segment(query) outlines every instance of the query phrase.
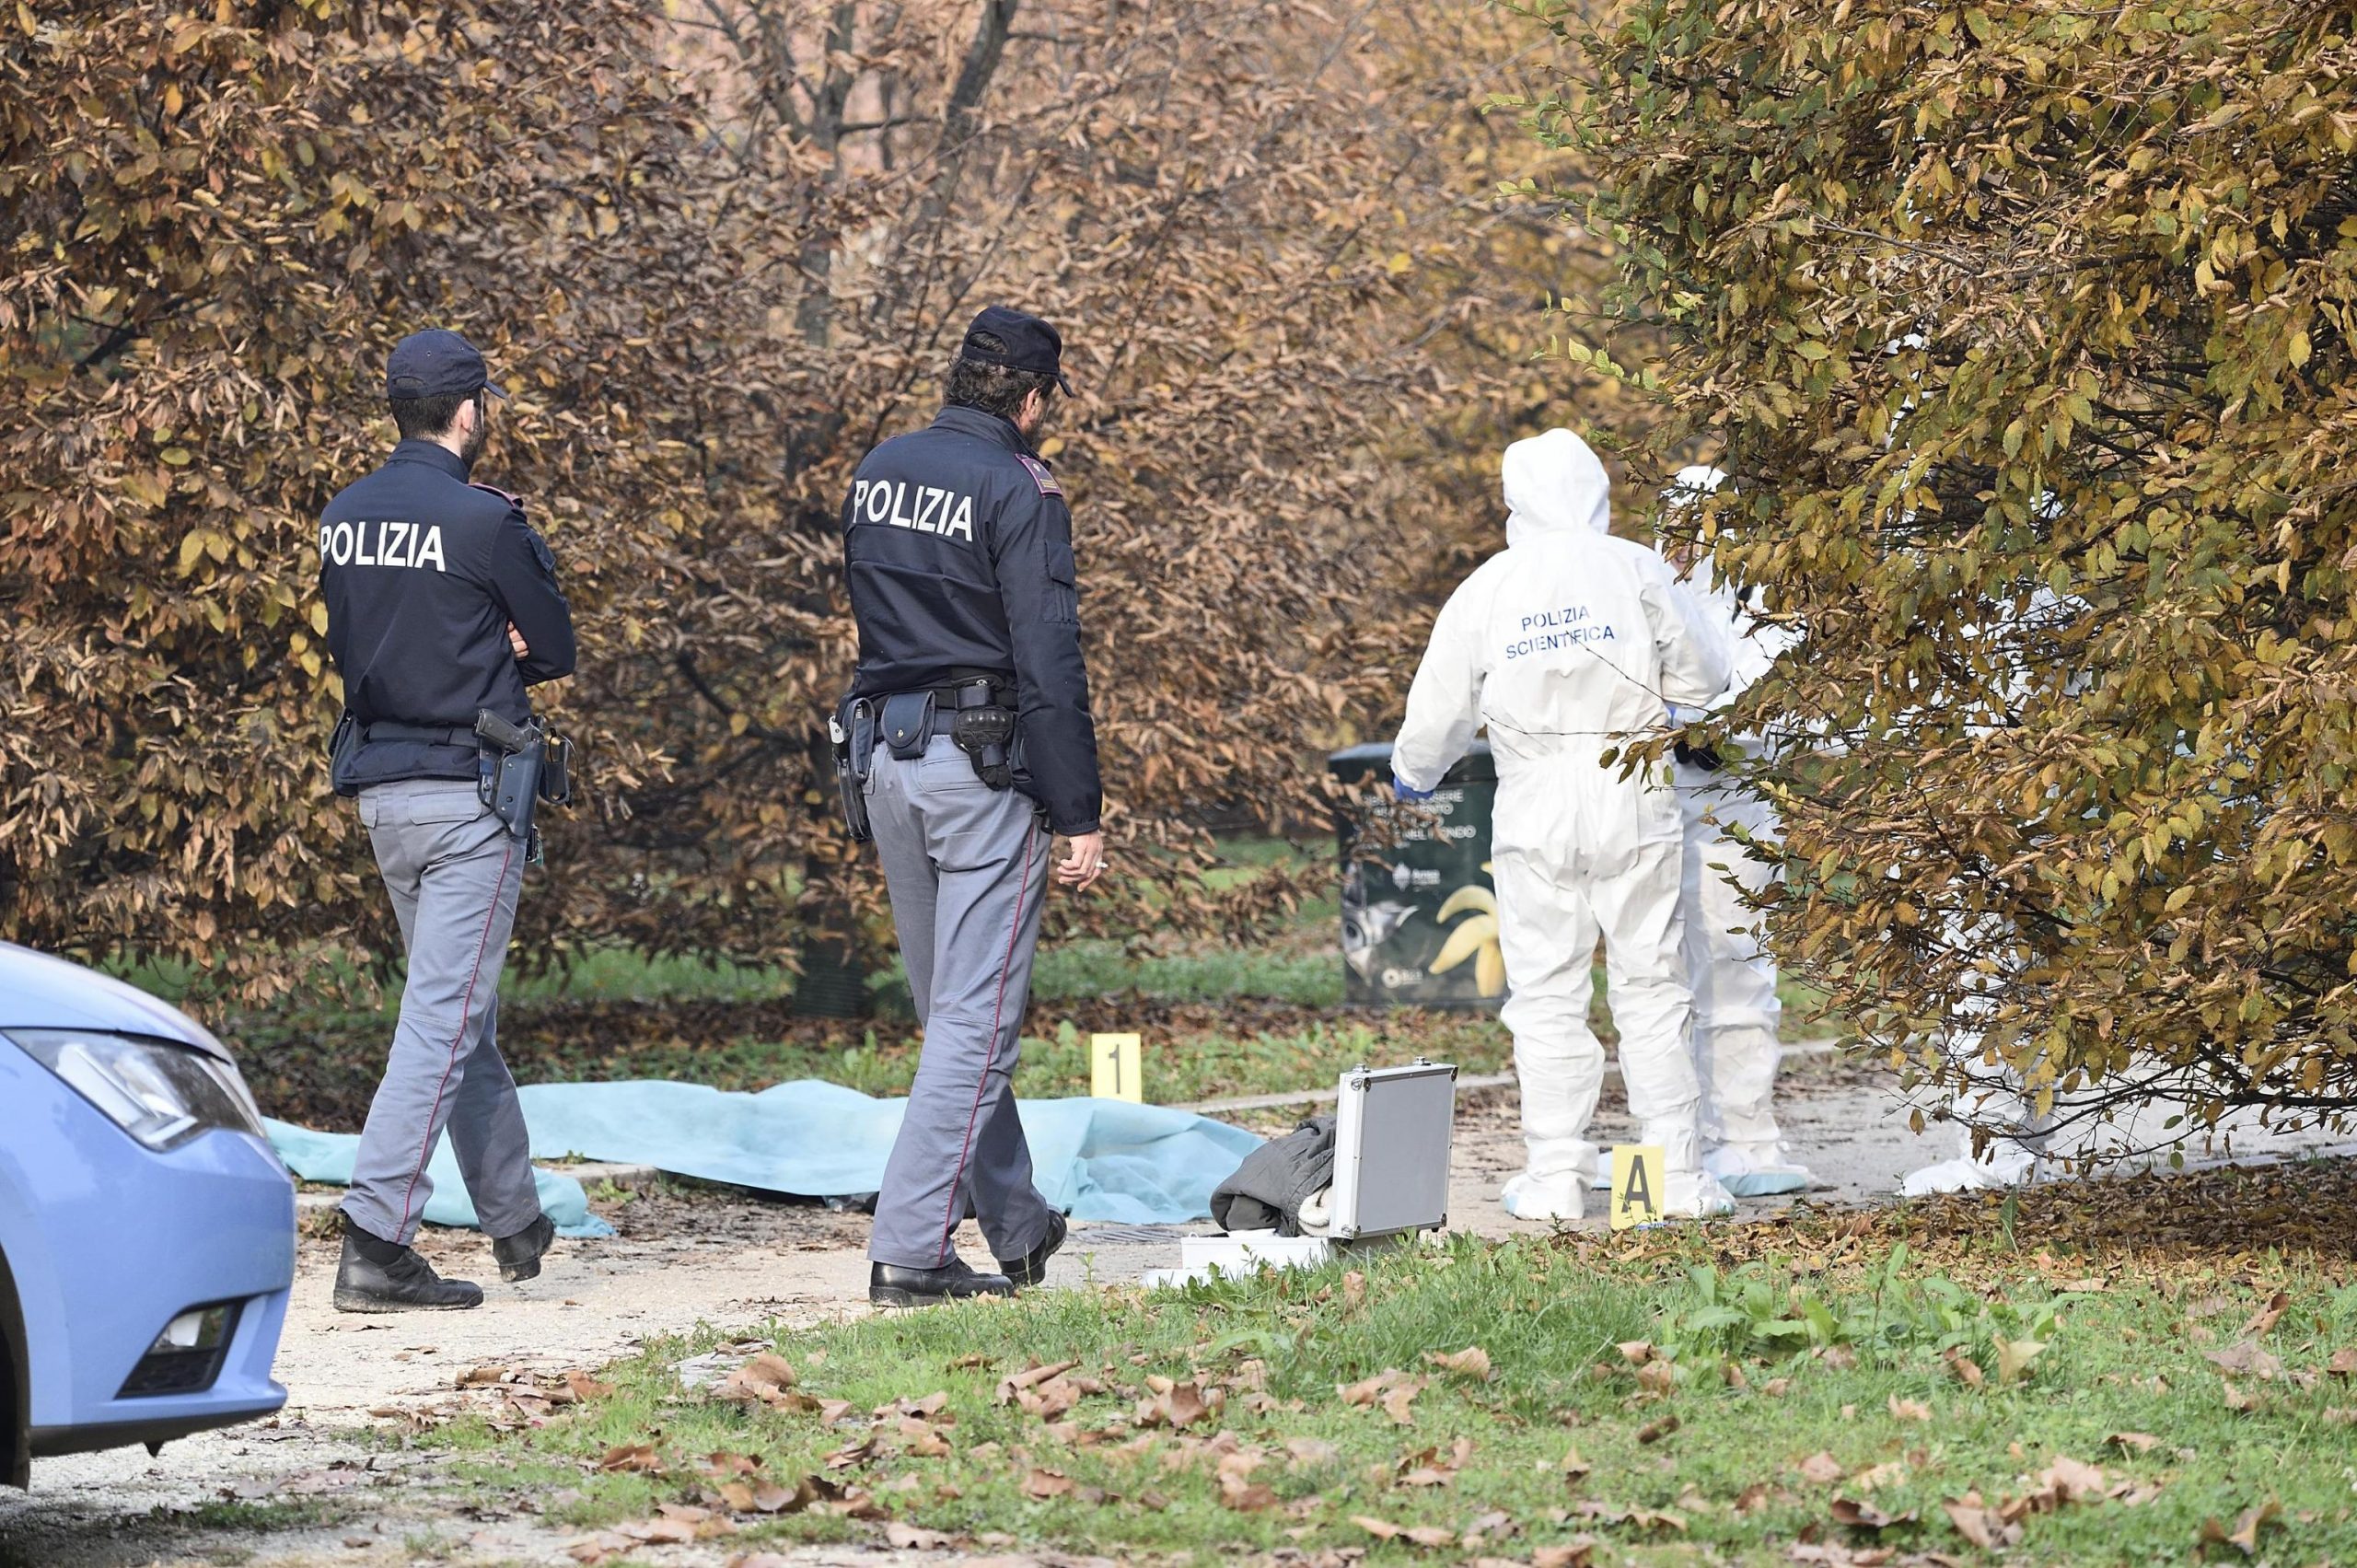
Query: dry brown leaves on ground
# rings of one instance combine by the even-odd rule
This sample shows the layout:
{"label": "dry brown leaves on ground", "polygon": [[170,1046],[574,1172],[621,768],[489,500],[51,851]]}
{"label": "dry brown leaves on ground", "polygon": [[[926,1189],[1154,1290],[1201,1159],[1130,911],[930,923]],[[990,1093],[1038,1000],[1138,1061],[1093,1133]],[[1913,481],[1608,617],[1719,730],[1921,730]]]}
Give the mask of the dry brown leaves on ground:
{"label": "dry brown leaves on ground", "polygon": [[1409,1375],[1396,1368],[1390,1368],[1353,1384],[1337,1386],[1337,1392],[1346,1404],[1362,1407],[1379,1407],[1396,1424],[1413,1425],[1412,1400],[1430,1384],[1427,1378]]}
{"label": "dry brown leaves on ground", "polygon": [[[1800,1206],[1771,1218],[1682,1234],[1640,1230],[1569,1239],[1583,1259],[1685,1266],[1703,1245],[1723,1268],[1768,1260],[1795,1260],[1805,1272],[1836,1272],[1851,1265],[1875,1266],[1903,1241],[1920,1264],[1963,1283],[2035,1269],[2063,1289],[2102,1288],[2109,1275],[2164,1282],[2253,1268],[2270,1252],[2307,1257],[2325,1266],[2357,1261],[2357,1233],[2344,1220],[2357,1205],[2357,1161],[2338,1161],[2046,1183],[2003,1194],[1963,1194],[1856,1212]],[[2003,1228],[2003,1213],[2010,1204],[2013,1248],[1993,1253],[1983,1245]],[[2266,1307],[2246,1326],[2247,1335],[2261,1335],[2275,1320]]]}

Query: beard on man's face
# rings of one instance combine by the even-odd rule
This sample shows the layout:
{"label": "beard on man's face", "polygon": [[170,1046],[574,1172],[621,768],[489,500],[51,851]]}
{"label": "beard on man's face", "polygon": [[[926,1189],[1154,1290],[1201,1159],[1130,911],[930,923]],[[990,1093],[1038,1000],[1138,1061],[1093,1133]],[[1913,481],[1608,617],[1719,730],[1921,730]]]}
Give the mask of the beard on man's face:
{"label": "beard on man's face", "polygon": [[479,406],[476,419],[471,428],[462,439],[460,455],[462,461],[471,465],[482,450],[487,439],[488,431],[486,412]]}

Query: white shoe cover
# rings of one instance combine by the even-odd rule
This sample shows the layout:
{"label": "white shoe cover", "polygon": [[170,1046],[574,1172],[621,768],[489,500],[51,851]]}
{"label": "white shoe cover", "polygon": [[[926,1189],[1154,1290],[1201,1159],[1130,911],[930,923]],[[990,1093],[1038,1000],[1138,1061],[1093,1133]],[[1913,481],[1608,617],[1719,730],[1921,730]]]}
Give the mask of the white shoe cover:
{"label": "white shoe cover", "polygon": [[1805,1167],[1783,1158],[1781,1146],[1760,1147],[1728,1144],[1717,1145],[1705,1152],[1701,1160],[1705,1170],[1719,1180],[1735,1198],[1776,1195],[1802,1191],[1813,1184],[1814,1177]]}
{"label": "white shoe cover", "polygon": [[1902,1195],[1910,1198],[1977,1191],[1994,1191],[2027,1184],[2034,1176],[2037,1162],[2034,1154],[2015,1144],[2004,1144],[1992,1147],[1984,1160],[1963,1156],[1930,1165],[1907,1174],[1899,1186]]}
{"label": "white shoe cover", "polygon": [[1713,1176],[1704,1171],[1672,1172],[1666,1177],[1662,1214],[1671,1218],[1706,1218],[1733,1213],[1736,1206],[1733,1195]]}
{"label": "white shoe cover", "polygon": [[1511,1217],[1536,1222],[1575,1221],[1584,1218],[1584,1192],[1574,1173],[1539,1178],[1525,1170],[1509,1179],[1501,1191],[1501,1202]]}

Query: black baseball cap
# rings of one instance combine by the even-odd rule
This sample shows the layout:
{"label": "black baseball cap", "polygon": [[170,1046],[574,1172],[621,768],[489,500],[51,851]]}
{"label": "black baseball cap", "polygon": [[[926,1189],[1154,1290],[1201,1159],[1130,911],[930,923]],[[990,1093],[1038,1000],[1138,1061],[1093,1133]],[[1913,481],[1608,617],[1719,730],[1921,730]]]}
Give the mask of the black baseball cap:
{"label": "black baseball cap", "polygon": [[[1006,307],[992,306],[980,312],[970,325],[960,350],[960,359],[1052,376],[1067,397],[1074,395],[1072,385],[1061,369],[1061,334],[1043,319]],[[1004,347],[993,350],[977,343],[978,335],[994,337]]]}
{"label": "black baseball cap", "polygon": [[482,354],[460,334],[445,329],[431,329],[409,334],[393,348],[387,364],[386,393],[389,400],[407,400],[471,394],[481,389],[505,401],[507,396],[504,389],[489,380],[486,364]]}

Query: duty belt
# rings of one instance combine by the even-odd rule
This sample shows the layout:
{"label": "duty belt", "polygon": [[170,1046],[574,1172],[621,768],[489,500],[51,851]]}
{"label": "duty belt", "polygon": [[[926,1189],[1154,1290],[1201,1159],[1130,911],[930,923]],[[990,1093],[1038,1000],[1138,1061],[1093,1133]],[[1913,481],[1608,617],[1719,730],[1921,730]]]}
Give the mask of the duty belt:
{"label": "duty belt", "polygon": [[463,748],[470,751],[477,749],[478,738],[473,725],[424,726],[379,721],[362,726],[363,736],[370,741],[406,742]]}

